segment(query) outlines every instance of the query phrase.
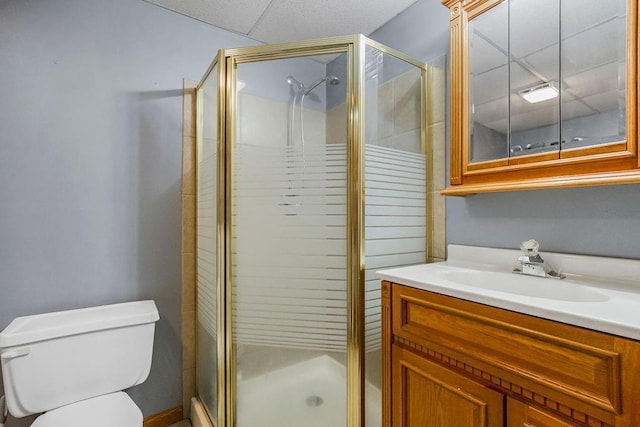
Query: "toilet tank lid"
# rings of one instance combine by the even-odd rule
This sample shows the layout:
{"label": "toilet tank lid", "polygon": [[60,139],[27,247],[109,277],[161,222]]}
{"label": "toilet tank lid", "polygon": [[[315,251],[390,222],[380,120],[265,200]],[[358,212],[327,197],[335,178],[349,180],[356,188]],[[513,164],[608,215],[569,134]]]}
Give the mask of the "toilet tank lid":
{"label": "toilet tank lid", "polygon": [[33,315],[15,318],[0,334],[0,348],[6,348],[66,336],[95,331],[155,322],[159,319],[158,311],[153,300],[146,300],[86,308]]}

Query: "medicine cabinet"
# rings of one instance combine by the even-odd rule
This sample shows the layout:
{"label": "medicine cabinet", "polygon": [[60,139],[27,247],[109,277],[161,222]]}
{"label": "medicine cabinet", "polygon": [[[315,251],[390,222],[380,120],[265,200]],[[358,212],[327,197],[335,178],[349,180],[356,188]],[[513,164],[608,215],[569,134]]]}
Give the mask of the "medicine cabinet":
{"label": "medicine cabinet", "polygon": [[441,0],[450,10],[451,56],[451,151],[450,186],[442,193],[448,195],[464,195],[476,193],[531,189],[630,183],[640,182],[637,129],[638,115],[638,0]]}

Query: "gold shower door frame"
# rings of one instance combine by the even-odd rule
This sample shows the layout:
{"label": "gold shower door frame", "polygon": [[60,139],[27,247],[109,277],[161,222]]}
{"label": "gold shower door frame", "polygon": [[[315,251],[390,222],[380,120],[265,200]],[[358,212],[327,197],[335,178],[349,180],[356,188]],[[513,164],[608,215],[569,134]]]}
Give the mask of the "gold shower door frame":
{"label": "gold shower door frame", "polygon": [[[367,45],[421,69],[421,145],[423,154],[428,153],[425,120],[427,112],[427,79],[428,65],[361,35],[352,35],[297,42],[246,47],[220,50],[196,88],[197,94],[197,145],[202,144],[202,86],[217,66],[218,98],[217,141],[217,240],[216,244],[217,284],[217,388],[218,392],[217,427],[235,427],[236,389],[235,357],[232,342],[231,240],[232,161],[236,144],[237,102],[237,64],[328,54],[347,54],[347,269],[347,427],[364,427],[364,408],[365,288],[364,283],[365,261],[365,224],[364,220],[365,188],[365,54]],[[430,186],[430,176],[427,168],[427,186]],[[427,203],[427,221],[429,221],[430,209]]]}

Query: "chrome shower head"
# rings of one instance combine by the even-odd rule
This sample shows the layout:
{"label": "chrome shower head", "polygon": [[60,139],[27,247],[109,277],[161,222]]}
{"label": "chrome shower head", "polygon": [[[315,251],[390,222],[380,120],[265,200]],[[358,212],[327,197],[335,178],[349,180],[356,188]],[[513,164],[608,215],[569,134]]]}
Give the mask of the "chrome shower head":
{"label": "chrome shower head", "polygon": [[305,95],[309,94],[312,91],[319,85],[324,82],[328,82],[331,85],[336,85],[340,83],[340,79],[336,76],[332,75],[319,79],[311,84],[304,92]]}
{"label": "chrome shower head", "polygon": [[331,85],[337,85],[340,83],[340,79],[337,76],[333,75],[327,77],[327,82]]}
{"label": "chrome shower head", "polygon": [[294,86],[299,90],[304,88],[304,85],[300,82],[294,77],[290,75],[288,75],[286,80],[287,82],[290,86]]}

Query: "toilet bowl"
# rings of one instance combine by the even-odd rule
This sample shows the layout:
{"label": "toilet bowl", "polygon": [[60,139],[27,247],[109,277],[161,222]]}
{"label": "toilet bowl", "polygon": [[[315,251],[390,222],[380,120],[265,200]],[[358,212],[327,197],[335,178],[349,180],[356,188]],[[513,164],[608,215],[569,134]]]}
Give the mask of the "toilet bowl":
{"label": "toilet bowl", "polygon": [[113,427],[140,427],[143,423],[143,416],[140,410],[125,392],[116,392],[64,406],[60,408],[47,412],[36,419],[31,427]]}
{"label": "toilet bowl", "polygon": [[0,334],[0,356],[7,406],[10,413],[17,418],[42,413],[33,423],[31,427],[141,427],[143,422],[142,412],[123,390],[145,381],[150,371],[155,323],[160,317],[153,301],[133,302],[15,318]]}

